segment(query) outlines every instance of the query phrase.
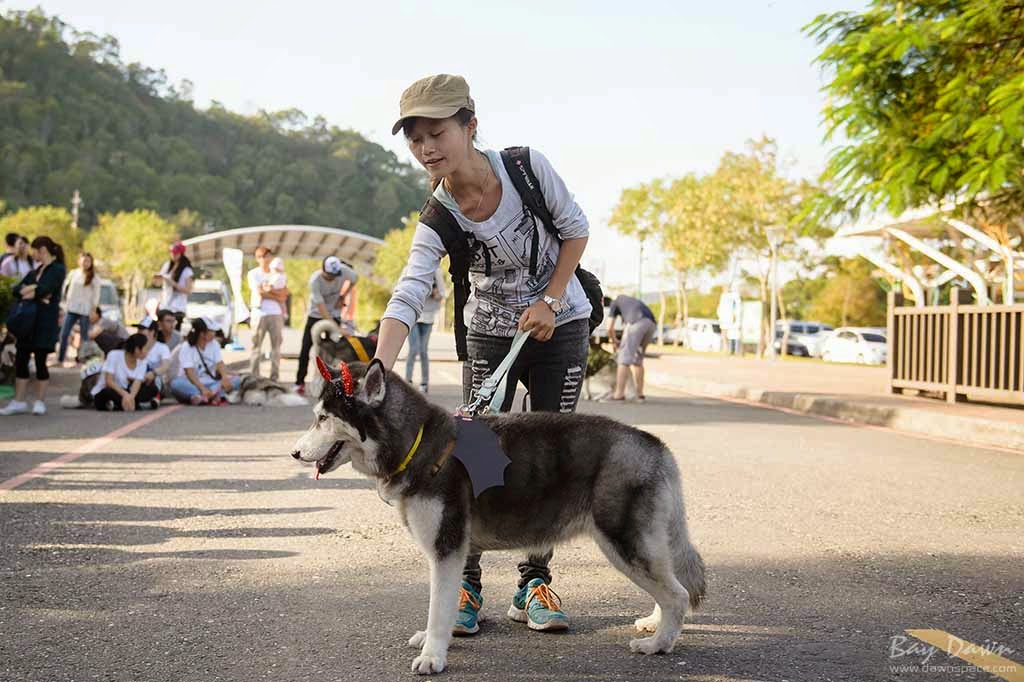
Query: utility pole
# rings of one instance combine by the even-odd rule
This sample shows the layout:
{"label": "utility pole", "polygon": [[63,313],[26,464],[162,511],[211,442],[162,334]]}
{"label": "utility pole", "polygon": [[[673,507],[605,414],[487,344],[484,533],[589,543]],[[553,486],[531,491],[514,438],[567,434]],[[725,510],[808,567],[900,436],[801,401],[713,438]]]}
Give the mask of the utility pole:
{"label": "utility pole", "polygon": [[74,191],[72,199],[72,229],[77,230],[78,226],[79,208],[82,203],[79,191],[76,187]]}

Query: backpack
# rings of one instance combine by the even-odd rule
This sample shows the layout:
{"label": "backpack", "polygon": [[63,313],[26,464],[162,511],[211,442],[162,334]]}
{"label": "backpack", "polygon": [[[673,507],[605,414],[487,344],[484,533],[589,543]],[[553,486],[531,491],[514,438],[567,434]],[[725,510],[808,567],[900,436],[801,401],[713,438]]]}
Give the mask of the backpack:
{"label": "backpack", "polygon": [[[452,279],[454,298],[456,347],[459,360],[464,362],[468,357],[466,341],[467,330],[462,312],[467,302],[470,292],[469,270],[472,257],[472,249],[468,235],[462,229],[450,211],[431,194],[421,211],[420,221],[438,234],[449,256],[449,272]],[[500,153],[503,164],[524,204],[524,208],[541,221],[548,232],[561,242],[551,214],[546,204],[538,179],[532,169],[528,147],[510,147]],[[575,273],[592,307],[588,322],[591,333],[604,320],[603,295],[598,277],[578,265]],[[539,236],[535,228],[531,246],[530,263],[530,274],[536,274],[539,243]],[[489,273],[489,253],[485,248],[484,253]]]}

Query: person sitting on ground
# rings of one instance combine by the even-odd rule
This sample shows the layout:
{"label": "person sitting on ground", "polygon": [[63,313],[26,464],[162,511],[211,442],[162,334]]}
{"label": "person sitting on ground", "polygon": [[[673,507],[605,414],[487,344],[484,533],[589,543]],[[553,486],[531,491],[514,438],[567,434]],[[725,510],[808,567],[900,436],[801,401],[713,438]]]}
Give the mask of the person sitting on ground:
{"label": "person sitting on ground", "polygon": [[240,377],[228,373],[222,359],[220,346],[216,339],[216,333],[220,329],[210,318],[198,318],[192,321],[192,325],[185,342],[178,353],[179,374],[171,381],[170,389],[173,396],[181,403],[194,405],[209,404],[218,405],[227,402],[224,393],[238,390],[241,384]]}
{"label": "person sitting on ground", "polygon": [[[646,349],[653,339],[656,328],[655,317],[650,308],[637,298],[621,295],[610,303],[608,314],[608,334],[614,349],[618,351],[616,383],[613,394],[604,401],[625,401],[625,390],[631,371],[635,385],[637,402],[645,402],[643,360]],[[615,317],[621,317],[625,326],[620,343],[615,334]],[[607,296],[604,301],[608,303]]]}
{"label": "person sitting on ground", "polygon": [[173,352],[182,342],[182,334],[176,329],[177,319],[173,311],[162,309],[157,311],[156,320],[164,342],[167,346],[169,350]]}
{"label": "person sitting on ground", "polygon": [[131,334],[125,342],[123,349],[111,350],[107,355],[95,386],[91,390],[92,402],[98,411],[122,411],[131,412],[143,406],[155,409],[159,406],[155,389],[151,385],[148,389],[143,386],[146,369],[145,359],[147,338],[142,334]]}
{"label": "person sitting on ground", "polygon": [[88,336],[90,340],[96,343],[105,354],[120,347],[129,336],[130,332],[116,320],[104,316],[101,308],[97,306],[91,312],[89,318],[89,329]]}
{"label": "person sitting on ground", "polygon": [[146,353],[144,361],[146,365],[146,373],[144,379],[144,386],[152,386],[158,400],[164,393],[164,378],[171,364],[171,351],[163,341],[163,335],[156,321],[148,316],[134,326],[146,337],[147,341],[145,349]]}

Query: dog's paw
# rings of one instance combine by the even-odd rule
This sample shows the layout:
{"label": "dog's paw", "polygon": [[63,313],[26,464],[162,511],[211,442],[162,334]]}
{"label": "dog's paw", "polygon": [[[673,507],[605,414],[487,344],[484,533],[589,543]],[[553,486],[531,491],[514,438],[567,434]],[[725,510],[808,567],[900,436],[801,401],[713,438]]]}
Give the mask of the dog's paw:
{"label": "dog's paw", "polygon": [[670,653],[674,646],[674,642],[661,643],[656,636],[642,639],[635,639],[630,641],[630,650],[635,653],[642,653],[646,655],[665,653]]}
{"label": "dog's paw", "polygon": [[446,664],[446,655],[435,656],[422,654],[413,659],[411,668],[412,672],[423,675],[442,672]]}
{"label": "dog's paw", "polygon": [[637,631],[642,632],[655,632],[660,622],[660,618],[655,618],[653,615],[634,620],[634,625]]}
{"label": "dog's paw", "polygon": [[426,638],[426,631],[417,631],[408,641],[408,646],[412,648],[421,648]]}

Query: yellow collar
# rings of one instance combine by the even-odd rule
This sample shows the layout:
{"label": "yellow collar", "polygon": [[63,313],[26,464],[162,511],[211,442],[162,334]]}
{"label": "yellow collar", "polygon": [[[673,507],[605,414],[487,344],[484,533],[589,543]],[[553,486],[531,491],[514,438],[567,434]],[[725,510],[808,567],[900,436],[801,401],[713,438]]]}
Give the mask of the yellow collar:
{"label": "yellow collar", "polygon": [[358,359],[362,362],[369,362],[370,359],[368,354],[358,337],[352,336],[345,337],[353,349]]}
{"label": "yellow collar", "polygon": [[422,425],[410,450],[402,462],[396,470],[390,474],[388,478],[391,478],[405,470],[418,449],[424,432],[424,428]]}

